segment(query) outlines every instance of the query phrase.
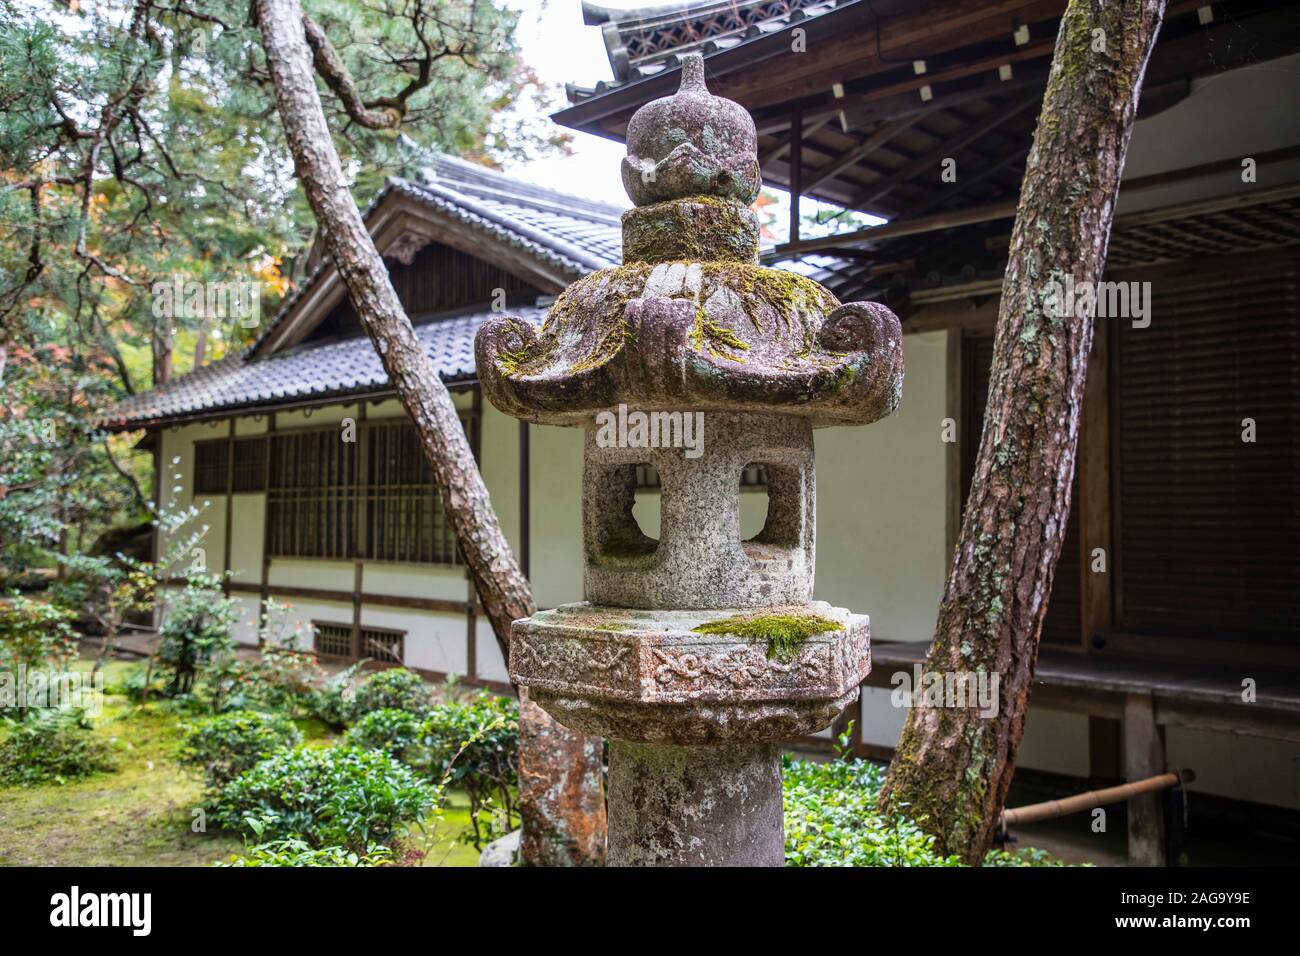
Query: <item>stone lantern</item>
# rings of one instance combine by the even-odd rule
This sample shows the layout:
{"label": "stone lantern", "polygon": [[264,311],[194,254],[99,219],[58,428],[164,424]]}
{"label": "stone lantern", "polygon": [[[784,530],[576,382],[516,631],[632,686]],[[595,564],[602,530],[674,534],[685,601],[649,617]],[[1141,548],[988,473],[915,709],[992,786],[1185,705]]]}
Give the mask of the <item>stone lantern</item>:
{"label": "stone lantern", "polygon": [[[628,128],[622,179],[636,207],[623,216],[624,264],[580,279],[559,296],[540,329],[510,316],[490,320],[478,333],[476,355],[481,386],[495,407],[522,420],[585,428],[583,490],[584,602],[543,611],[512,625],[511,678],[561,724],[610,739],[607,860],[610,865],[781,865],[784,857],[779,741],[824,729],[855,699],[870,666],[868,617],[812,600],[815,534],[814,427],[873,423],[898,407],[903,374],[900,324],[894,313],[876,303],[841,303],[809,278],[758,265],[758,221],[749,207],[761,187],[754,122],[739,104],[708,94],[698,54],[684,59],[679,92],[638,109]],[[741,472],[756,465],[767,478],[768,514],[760,533],[740,540]],[[651,465],[661,483],[661,531],[658,540],[643,534],[633,515],[635,489]]]}

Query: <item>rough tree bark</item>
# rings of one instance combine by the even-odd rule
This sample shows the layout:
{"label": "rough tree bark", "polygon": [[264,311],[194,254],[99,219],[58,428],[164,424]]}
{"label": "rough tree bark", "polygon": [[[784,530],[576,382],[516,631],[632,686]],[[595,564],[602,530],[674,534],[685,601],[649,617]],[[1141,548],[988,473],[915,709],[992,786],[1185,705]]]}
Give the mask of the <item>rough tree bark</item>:
{"label": "rough tree bark", "polygon": [[1071,0],[1062,19],[1040,116],[1021,189],[997,321],[988,403],[973,481],[924,674],[950,675],[983,671],[999,676],[997,714],[983,719],[976,710],[914,706],[909,712],[880,800],[882,810],[905,813],[936,837],[937,848],[977,865],[989,849],[1015,766],[1045,611],[1067,521],[1087,360],[1093,333],[1092,315],[1064,315],[1051,294],[1051,282],[1096,282],[1102,277],[1118,188],[1146,65],[1163,17],[1164,0]]}
{"label": "rough tree bark", "polygon": [[[504,657],[508,658],[508,637],[511,621],[533,614],[535,607],[529,586],[504,537],[451,398],[419,342],[345,182],[319,98],[298,0],[254,0],[254,13],[260,29],[278,105],[296,171],[329,252],[349,292],[353,304],[403,404],[413,420],[465,560]],[[522,764],[520,801],[525,823],[526,864],[570,865],[601,862],[604,848],[604,815],[599,744],[552,723],[540,709],[525,704],[521,709]]]}

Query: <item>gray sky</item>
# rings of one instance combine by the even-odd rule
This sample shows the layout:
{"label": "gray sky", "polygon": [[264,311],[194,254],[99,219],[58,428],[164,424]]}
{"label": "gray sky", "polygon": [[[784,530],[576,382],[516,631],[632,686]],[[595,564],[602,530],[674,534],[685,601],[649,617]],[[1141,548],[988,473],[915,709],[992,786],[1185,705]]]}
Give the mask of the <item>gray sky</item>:
{"label": "gray sky", "polygon": [[[542,80],[556,89],[556,102],[567,106],[562,90],[566,81],[588,86],[613,77],[599,27],[583,25],[580,0],[509,0],[509,6],[522,12],[518,35],[525,61],[535,69]],[[624,152],[622,144],[579,132],[573,132],[573,156],[549,158],[508,167],[508,172],[521,179],[590,198],[631,206],[620,181],[619,164]],[[605,0],[605,5],[630,8],[647,5],[650,0]]]}
{"label": "gray sky", "polygon": [[[562,90],[566,81],[589,87],[613,77],[599,27],[583,24],[580,0],[506,0],[511,7],[522,12],[517,34],[525,61],[535,69],[541,80],[555,89],[556,109],[568,104]],[[613,203],[626,208],[631,205],[622,187],[619,166],[624,153],[623,144],[573,130],[572,157],[553,157],[507,166],[507,172],[525,181],[550,186],[579,196]],[[769,191],[779,201],[772,207],[776,216],[775,234],[783,241],[788,221],[788,192],[773,186]],[[653,5],[656,0],[602,0],[605,6],[629,9]],[[800,206],[805,215],[812,212],[836,209],[806,198]],[[822,233],[852,227],[853,223],[830,224],[815,232]],[[865,216],[857,224],[885,221]]]}

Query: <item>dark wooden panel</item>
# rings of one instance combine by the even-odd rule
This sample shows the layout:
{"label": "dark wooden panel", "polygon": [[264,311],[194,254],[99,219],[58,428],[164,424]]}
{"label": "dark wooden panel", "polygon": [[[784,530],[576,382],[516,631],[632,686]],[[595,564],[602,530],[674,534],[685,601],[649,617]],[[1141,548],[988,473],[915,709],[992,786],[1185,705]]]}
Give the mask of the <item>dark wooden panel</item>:
{"label": "dark wooden panel", "polygon": [[193,494],[224,494],[227,492],[229,440],[225,438],[194,442],[194,473]]}
{"label": "dark wooden panel", "polygon": [[[539,294],[537,289],[500,267],[438,243],[432,243],[419,251],[409,265],[390,259],[385,259],[393,285],[408,315],[415,319],[435,313],[491,303],[501,289],[509,301],[517,301],[527,294]],[[344,298],[310,335],[308,339],[346,338],[365,334],[350,299]]]}
{"label": "dark wooden panel", "polygon": [[[1300,614],[1300,414],[1300,314],[1297,304],[1297,257],[1236,257],[1201,268],[1182,270],[1153,279],[1150,327],[1141,329],[1119,322],[1114,353],[1114,457],[1116,497],[1116,627],[1126,631],[1191,639],[1252,641],[1273,644],[1294,643]],[[1255,420],[1256,442],[1243,442],[1243,419]]]}

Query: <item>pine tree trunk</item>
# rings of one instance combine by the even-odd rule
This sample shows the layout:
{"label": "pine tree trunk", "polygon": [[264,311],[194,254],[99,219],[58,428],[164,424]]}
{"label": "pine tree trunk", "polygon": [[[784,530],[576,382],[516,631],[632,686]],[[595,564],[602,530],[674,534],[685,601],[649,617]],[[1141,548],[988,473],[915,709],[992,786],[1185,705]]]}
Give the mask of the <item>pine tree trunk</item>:
{"label": "pine tree trunk", "polygon": [[996,714],[987,719],[974,710],[934,707],[911,708],[879,802],[886,812],[902,812],[935,836],[937,849],[976,865],[987,854],[1015,767],[1044,616],[1067,521],[1087,360],[1093,333],[1092,316],[1064,315],[1050,296],[1051,282],[1096,282],[1102,278],[1117,193],[1146,65],[1163,17],[1165,0],[1071,0],[1062,20],[1042,108],[1021,189],[997,321],[987,409],[971,489],[924,673],[949,675],[982,671],[999,676]]}
{"label": "pine tree trunk", "polygon": [[[439,493],[505,660],[511,621],[533,614],[535,607],[528,584],[502,532],[452,399],[418,340],[346,184],[319,99],[298,0],[254,0],[254,14],[260,28],[281,117],[297,173],[328,250],[350,294],[351,301],[377,351],[389,379],[414,422],[421,443],[431,463]],[[569,846],[567,834],[577,829],[592,830],[601,838],[583,851],[603,853],[604,803],[583,792],[540,813],[529,814],[530,789],[521,785],[520,801],[526,820],[532,819],[534,832],[524,844],[545,845],[552,836]],[[556,752],[527,758],[544,760],[554,773],[567,772],[576,780],[600,782],[599,748],[553,722],[538,708],[522,708],[521,721],[530,724],[545,718],[551,726],[523,728],[524,739],[549,741]],[[583,760],[582,766],[565,766],[563,756]],[[599,862],[585,856],[570,862]]]}

